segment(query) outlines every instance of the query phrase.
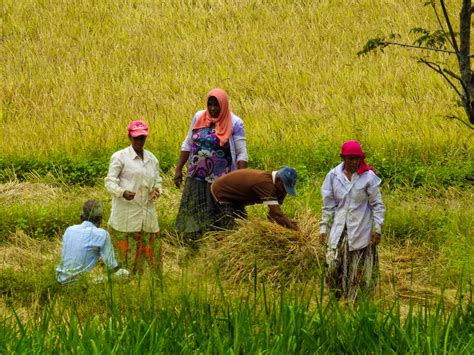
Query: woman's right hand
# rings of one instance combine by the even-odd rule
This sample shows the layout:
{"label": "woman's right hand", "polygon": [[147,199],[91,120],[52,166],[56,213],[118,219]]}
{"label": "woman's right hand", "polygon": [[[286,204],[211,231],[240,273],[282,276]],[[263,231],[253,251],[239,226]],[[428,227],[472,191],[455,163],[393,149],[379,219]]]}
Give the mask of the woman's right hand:
{"label": "woman's right hand", "polygon": [[177,188],[180,188],[182,181],[183,177],[182,170],[185,164],[189,157],[190,153],[191,152],[185,151],[181,151],[176,167],[175,172],[174,179],[174,183]]}
{"label": "woman's right hand", "polygon": [[325,233],[321,233],[319,237],[319,241],[321,245],[326,245],[327,241],[327,235]]}
{"label": "woman's right hand", "polygon": [[180,170],[176,170],[175,172],[174,179],[174,183],[177,188],[180,188],[182,181],[182,171]]}
{"label": "woman's right hand", "polygon": [[133,192],[126,190],[123,194],[123,198],[129,201],[134,199],[134,198],[136,194],[137,193]]}

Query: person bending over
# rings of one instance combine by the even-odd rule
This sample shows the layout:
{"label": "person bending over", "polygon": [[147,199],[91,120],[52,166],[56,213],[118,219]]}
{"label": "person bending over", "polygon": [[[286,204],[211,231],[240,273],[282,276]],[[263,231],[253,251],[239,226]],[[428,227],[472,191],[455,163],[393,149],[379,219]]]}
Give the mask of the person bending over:
{"label": "person bending over", "polygon": [[211,192],[216,202],[217,216],[216,226],[222,228],[229,229],[233,227],[235,218],[246,216],[245,210],[245,206],[256,204],[263,204],[269,207],[268,219],[292,230],[299,230],[298,226],[283,213],[281,206],[287,194],[296,196],[295,187],[297,179],[296,169],[286,166],[277,171],[270,172],[253,169],[247,169],[237,170],[218,178],[211,186]]}

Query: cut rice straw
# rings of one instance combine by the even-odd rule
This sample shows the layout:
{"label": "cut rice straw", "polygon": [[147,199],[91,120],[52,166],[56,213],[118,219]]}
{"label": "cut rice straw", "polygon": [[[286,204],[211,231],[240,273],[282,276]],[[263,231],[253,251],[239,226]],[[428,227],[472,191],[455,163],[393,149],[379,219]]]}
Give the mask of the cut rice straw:
{"label": "cut rice straw", "polygon": [[202,241],[203,243],[198,256],[201,261],[197,263],[207,270],[215,270],[223,279],[236,283],[252,280],[255,276],[255,271],[259,280],[276,285],[307,280],[320,273],[325,247],[318,242],[319,221],[314,217],[310,215],[299,217],[301,231],[293,231],[271,222],[258,220],[238,220],[238,229],[221,232],[208,233]]}

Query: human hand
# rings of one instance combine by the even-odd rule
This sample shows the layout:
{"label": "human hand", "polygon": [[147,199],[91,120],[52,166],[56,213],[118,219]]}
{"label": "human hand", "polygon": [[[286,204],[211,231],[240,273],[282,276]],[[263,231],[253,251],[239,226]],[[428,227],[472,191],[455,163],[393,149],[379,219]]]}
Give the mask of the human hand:
{"label": "human hand", "polygon": [[326,245],[326,241],[327,237],[326,233],[321,233],[319,237],[319,241],[321,245]]}
{"label": "human hand", "polygon": [[154,202],[160,195],[160,194],[159,190],[155,189],[154,189],[151,194],[151,198]]}
{"label": "human hand", "polygon": [[300,238],[301,240],[305,242],[309,242],[311,238],[311,237],[310,233],[306,232],[304,232],[300,230],[299,233],[301,237]]}
{"label": "human hand", "polygon": [[381,239],[381,235],[377,233],[372,234],[371,245],[377,246],[380,243]]}
{"label": "human hand", "polygon": [[130,273],[127,269],[126,269],[121,268],[116,271],[114,276],[118,278],[123,278],[125,279],[129,277]]}
{"label": "human hand", "polygon": [[174,183],[176,187],[176,188],[180,188],[182,181],[182,171],[180,170],[176,170],[175,172],[174,179]]}
{"label": "human hand", "polygon": [[123,194],[123,196],[126,200],[130,201],[133,200],[136,194],[135,192],[130,192],[132,191],[125,190]]}

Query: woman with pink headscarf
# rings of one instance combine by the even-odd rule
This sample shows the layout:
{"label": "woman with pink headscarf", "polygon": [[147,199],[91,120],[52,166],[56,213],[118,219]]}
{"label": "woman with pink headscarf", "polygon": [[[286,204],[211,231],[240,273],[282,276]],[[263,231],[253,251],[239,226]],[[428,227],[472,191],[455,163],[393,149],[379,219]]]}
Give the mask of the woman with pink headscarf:
{"label": "woman with pink headscarf", "polygon": [[321,240],[328,243],[326,256],[327,270],[326,283],[337,299],[343,296],[348,300],[354,301],[360,292],[371,295],[378,280],[378,257],[376,247],[381,239],[381,230],[384,218],[385,208],[383,204],[379,187],[381,180],[375,173],[374,169],[365,162],[365,155],[359,142],[355,141],[347,141],[342,146],[340,154],[342,162],[328,173],[322,186],[323,209],[320,226]]}
{"label": "woman with pink headscarf", "polygon": [[212,228],[215,221],[216,207],[210,192],[210,186],[218,177],[237,169],[246,168],[248,160],[244,125],[242,119],[232,113],[229,106],[228,95],[223,89],[215,88],[208,93],[205,103],[207,109],[198,111],[193,118],[187,135],[181,146],[181,153],[175,170],[174,183],[179,188],[182,182],[182,170],[187,161],[186,182],[183,191],[179,210],[175,226],[178,231],[184,234],[185,238],[193,241],[199,238],[203,233]]}

